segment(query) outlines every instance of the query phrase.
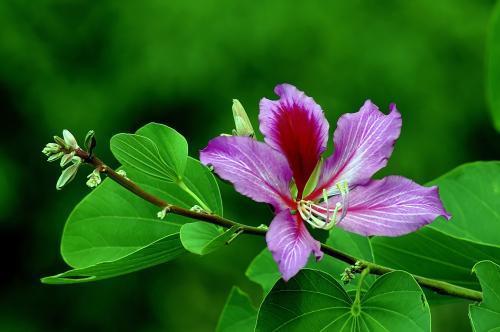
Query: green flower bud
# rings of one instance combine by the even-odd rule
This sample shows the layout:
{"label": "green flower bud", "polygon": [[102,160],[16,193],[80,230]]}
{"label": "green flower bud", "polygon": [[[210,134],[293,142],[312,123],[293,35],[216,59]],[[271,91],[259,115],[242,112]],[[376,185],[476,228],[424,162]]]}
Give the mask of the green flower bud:
{"label": "green flower bud", "polygon": [[49,156],[50,157],[46,160],[49,162],[52,162],[59,159],[60,158],[64,155],[64,152],[61,151],[57,153]]}
{"label": "green flower bud", "polygon": [[99,171],[95,169],[92,173],[87,176],[88,180],[87,179],[86,185],[91,188],[94,188],[98,186],[101,182],[100,172]]}
{"label": "green flower bud", "polygon": [[61,159],[60,165],[61,167],[65,167],[72,159],[75,155],[75,151],[71,151],[73,152],[64,155]]}
{"label": "green flower bud", "polygon": [[68,130],[64,129],[63,132],[64,141],[66,145],[67,148],[76,149],[78,148],[78,145],[76,140],[74,136]]}
{"label": "green flower bud", "polygon": [[60,191],[63,187],[74,179],[77,173],[78,169],[81,164],[81,158],[77,157],[72,158],[73,164],[63,170],[56,184],[56,189]]}
{"label": "green flower bud", "polygon": [[49,157],[50,156],[61,151],[59,150],[61,149],[59,145],[55,143],[48,143],[44,148],[42,151],[42,153]]}
{"label": "green flower bud", "polygon": [[84,146],[87,152],[88,152],[91,154],[96,144],[95,136],[95,132],[92,130],[90,130],[85,137]]}
{"label": "green flower bud", "polygon": [[116,173],[125,178],[127,178],[127,174],[125,170],[118,170]]}
{"label": "green flower bud", "polygon": [[157,217],[162,220],[164,219],[166,215],[167,209],[163,208],[165,209],[163,209],[157,213]]}
{"label": "green flower bud", "polygon": [[241,103],[237,99],[233,99],[233,104],[232,108],[233,116],[235,124],[235,130],[232,132],[237,136],[241,136],[254,137],[254,131],[251,123]]}
{"label": "green flower bud", "polygon": [[66,143],[65,143],[64,139],[58,136],[54,136],[54,141],[61,147],[65,147]]}

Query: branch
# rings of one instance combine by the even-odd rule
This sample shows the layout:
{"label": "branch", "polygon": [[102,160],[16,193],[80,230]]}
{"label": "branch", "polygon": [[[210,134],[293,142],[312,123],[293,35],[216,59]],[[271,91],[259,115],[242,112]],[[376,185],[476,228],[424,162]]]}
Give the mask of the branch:
{"label": "branch", "polygon": [[[91,155],[83,150],[77,149],[76,154],[83,159],[86,163],[91,165],[101,173],[105,174],[120,185],[140,197],[154,205],[167,212],[229,228],[234,226],[238,226],[242,232],[255,235],[265,236],[266,230],[261,228],[245,225],[216,215],[197,212],[177,206],[171,204],[145,191],[135,183],[129,179],[119,174],[96,157]],[[443,295],[458,297],[474,301],[482,301],[482,293],[475,290],[462,287],[438,280],[412,274],[417,283],[422,286]],[[351,265],[358,263],[363,269],[369,269],[369,273],[377,275],[382,275],[396,270],[394,269],[357,258],[322,243],[321,248],[324,253],[334,258]]]}

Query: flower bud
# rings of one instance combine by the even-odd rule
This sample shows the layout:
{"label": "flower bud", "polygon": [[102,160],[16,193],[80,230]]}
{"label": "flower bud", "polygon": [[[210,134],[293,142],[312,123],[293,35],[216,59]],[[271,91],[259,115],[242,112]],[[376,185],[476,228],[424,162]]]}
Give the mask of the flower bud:
{"label": "flower bud", "polygon": [[66,145],[66,147],[71,149],[73,150],[78,148],[78,145],[76,140],[74,136],[68,130],[64,129],[63,132],[64,141]]}
{"label": "flower bud", "polygon": [[85,138],[84,145],[85,148],[88,153],[91,154],[96,144],[95,133],[93,130],[90,130],[87,134]]}
{"label": "flower bud", "polygon": [[232,133],[236,136],[241,136],[254,137],[254,131],[251,123],[241,103],[237,99],[233,99],[233,104],[232,108],[233,116],[235,124],[235,129]]}
{"label": "flower bud", "polygon": [[57,160],[63,156],[64,156],[64,152],[61,151],[55,154],[50,155],[48,159],[47,160],[48,162],[52,162],[56,160]]}
{"label": "flower bud", "polygon": [[81,164],[81,158],[77,157],[72,158],[73,164],[63,170],[57,182],[56,187],[57,190],[61,190],[63,187],[74,179],[77,173],[78,169]]}
{"label": "flower bud", "polygon": [[54,136],[54,140],[59,146],[63,147],[65,146],[65,142],[64,139],[58,136]]}
{"label": "flower bud", "polygon": [[96,169],[92,172],[92,173],[87,176],[88,180],[87,179],[86,185],[91,188],[94,188],[98,186],[101,182],[100,172]]}
{"label": "flower bud", "polygon": [[72,159],[75,155],[75,151],[73,151],[69,153],[64,155],[61,159],[60,165],[61,167],[65,167]]}
{"label": "flower bud", "polygon": [[44,148],[42,151],[42,153],[49,157],[50,156],[53,154],[57,153],[60,151],[60,147],[58,144],[54,143],[48,143]]}

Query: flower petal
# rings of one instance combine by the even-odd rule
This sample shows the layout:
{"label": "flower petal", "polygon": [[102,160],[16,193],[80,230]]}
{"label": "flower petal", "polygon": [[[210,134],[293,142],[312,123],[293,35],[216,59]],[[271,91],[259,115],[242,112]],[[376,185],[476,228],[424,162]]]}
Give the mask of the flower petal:
{"label": "flower petal", "polygon": [[259,116],[261,132],[265,135],[265,141],[271,146],[284,154],[289,163],[300,194],[314,168],[319,160],[321,153],[325,150],[327,145],[329,125],[320,106],[315,101],[293,86],[288,84],[277,85],[274,91],[281,98],[276,101],[263,98],[260,103],[260,112]]}
{"label": "flower petal", "polygon": [[321,251],[320,242],[314,239],[309,233],[302,220],[299,219],[298,215],[291,215],[290,210],[284,210],[277,214],[271,223],[266,236],[267,245],[279,267],[280,272],[284,280],[287,281],[300,271],[307,263],[311,251],[315,255],[317,260],[321,259],[323,255]]}
{"label": "flower petal", "polygon": [[340,117],[334,135],[334,154],[325,161],[324,168],[316,191],[310,196],[315,199],[321,195],[323,188],[327,189],[330,193],[336,193],[335,184],[345,181],[351,186],[366,183],[373,174],[385,166],[393,150],[393,146],[400,133],[402,123],[400,114],[393,103],[390,107],[390,113],[386,115],[379,111],[377,106],[368,100],[357,113],[345,114]]}
{"label": "flower petal", "polygon": [[237,137],[221,136],[211,140],[206,148],[200,152],[200,161],[206,165],[212,165],[216,173],[222,178],[234,184],[236,190],[242,194],[247,196],[256,201],[272,204],[278,211],[291,204],[291,200],[289,186],[292,176],[291,171],[285,159],[281,154],[265,144],[248,137]]}
{"label": "flower petal", "polygon": [[338,226],[348,231],[367,236],[374,235],[397,236],[412,232],[435,220],[438,216],[442,216],[449,220],[452,216],[446,212],[439,197],[438,188],[421,186],[406,178],[398,176],[390,176],[379,180],[373,180],[366,184],[355,188],[349,193],[349,206],[345,218],[339,222]]}

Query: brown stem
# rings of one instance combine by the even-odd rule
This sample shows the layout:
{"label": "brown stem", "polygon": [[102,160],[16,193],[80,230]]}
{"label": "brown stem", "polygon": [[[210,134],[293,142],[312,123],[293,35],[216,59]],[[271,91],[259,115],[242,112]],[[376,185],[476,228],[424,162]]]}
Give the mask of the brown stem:
{"label": "brown stem", "polygon": [[[199,212],[194,211],[173,205],[145,191],[135,183],[129,179],[119,174],[105,164],[98,158],[94,156],[90,156],[86,151],[79,149],[75,152],[81,158],[100,172],[105,174],[113,180],[128,190],[161,209],[165,209],[167,212],[229,228],[237,225],[243,233],[265,236],[266,230],[262,228],[245,225],[233,221],[216,215]],[[412,274],[417,283],[424,287],[432,290],[443,295],[453,296],[475,301],[482,301],[482,294],[481,292],[434,279]],[[332,257],[351,265],[360,262],[362,266],[369,269],[370,274],[381,275],[395,271],[394,269],[360,259],[321,243],[321,248],[324,253]]]}

